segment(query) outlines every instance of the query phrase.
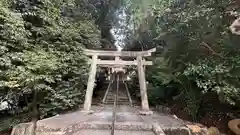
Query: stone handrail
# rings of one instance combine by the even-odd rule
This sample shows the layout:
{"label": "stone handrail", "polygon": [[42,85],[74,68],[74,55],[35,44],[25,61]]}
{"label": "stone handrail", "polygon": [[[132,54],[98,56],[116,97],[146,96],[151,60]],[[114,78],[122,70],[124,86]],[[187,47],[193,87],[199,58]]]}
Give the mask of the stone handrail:
{"label": "stone handrail", "polygon": [[107,95],[108,95],[112,82],[113,84],[113,79],[109,84],[106,91],[103,99],[102,102],[105,103]]}
{"label": "stone handrail", "polygon": [[123,82],[125,86],[127,93],[127,94],[131,108],[133,105],[132,101],[129,90],[127,86],[127,85],[123,79]]}

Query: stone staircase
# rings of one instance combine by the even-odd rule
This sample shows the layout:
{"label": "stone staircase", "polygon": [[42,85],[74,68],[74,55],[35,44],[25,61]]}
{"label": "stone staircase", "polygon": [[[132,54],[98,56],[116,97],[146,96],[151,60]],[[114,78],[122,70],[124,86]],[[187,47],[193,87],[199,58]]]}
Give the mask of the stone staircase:
{"label": "stone staircase", "polygon": [[123,86],[122,88],[122,84],[120,84],[120,88],[118,92],[118,94],[117,91],[115,87],[112,87],[112,88],[109,92],[107,96],[105,104],[109,105],[113,105],[114,104],[114,100],[115,96],[117,93],[118,95],[116,104],[119,105],[130,105],[128,96],[127,95],[126,91],[122,90]]}
{"label": "stone staircase", "polygon": [[128,90],[127,92],[126,85],[122,82],[120,83],[119,84],[119,89],[118,94],[117,94],[116,86],[114,85],[117,85],[113,83],[109,91],[108,91],[106,99],[104,104],[107,105],[114,105],[114,100],[116,93],[117,95],[117,99],[116,105],[127,105],[131,106],[135,105],[139,105],[140,104],[136,101],[132,101],[130,94],[128,96]]}
{"label": "stone staircase", "polygon": [[[116,103],[118,105],[130,105],[129,100],[127,96],[123,96],[119,97],[119,95]],[[113,105],[114,104],[114,100],[115,94],[112,93],[114,92],[109,92],[109,93],[106,100],[105,104],[108,105]]]}

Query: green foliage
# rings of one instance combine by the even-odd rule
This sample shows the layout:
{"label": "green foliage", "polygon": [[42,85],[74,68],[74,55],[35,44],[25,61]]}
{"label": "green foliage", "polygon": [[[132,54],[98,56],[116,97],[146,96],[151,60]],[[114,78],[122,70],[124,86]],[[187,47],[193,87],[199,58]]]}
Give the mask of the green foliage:
{"label": "green foliage", "polygon": [[195,122],[197,119],[197,115],[200,108],[201,100],[201,93],[196,89],[192,89],[188,90],[185,90],[184,93],[184,100],[186,103],[185,110],[193,119]]}
{"label": "green foliage", "polygon": [[159,57],[154,60],[154,64],[155,66],[150,68],[151,72],[148,73],[148,77],[149,81],[150,81],[155,85],[163,85],[171,83],[172,80],[174,80],[174,76],[173,76],[171,67],[169,66],[168,65],[167,61],[163,58],[161,57]]}
{"label": "green foliage", "polygon": [[[132,26],[134,31],[134,38],[136,38],[136,40],[143,40],[142,37],[146,33],[150,34],[150,32],[154,23],[154,18],[153,14],[156,13],[158,13],[158,15],[163,14],[168,7],[172,2],[172,0],[130,0],[124,0],[123,3],[130,17],[129,18],[129,22]],[[142,41],[137,41],[140,42]]]}
{"label": "green foliage", "polygon": [[[77,108],[83,101],[86,85],[88,66],[86,62],[87,58],[82,51],[85,47],[91,48],[100,47],[100,32],[94,22],[90,17],[92,13],[81,11],[81,14],[88,14],[88,17],[79,19],[72,18],[72,12],[64,11],[65,8],[73,9],[82,7],[76,7],[74,1],[70,0],[44,0],[38,1],[20,0],[14,0],[8,1],[4,0],[0,2],[0,54],[0,101],[8,101],[12,100],[14,105],[8,113],[12,115],[22,115],[29,114],[32,110],[33,94],[34,90],[38,92],[37,99],[37,103],[39,107],[41,118],[42,118],[54,115],[70,109]],[[12,126],[29,118],[20,118],[13,122],[11,119],[4,119],[5,123]],[[85,7],[87,3],[80,5]],[[0,131],[4,129],[4,127],[0,127]],[[69,16],[64,16],[64,12]]]}
{"label": "green foliage", "polygon": [[147,89],[148,87],[148,97],[149,103],[150,105],[154,105],[154,106],[159,104],[161,102],[165,100],[166,93],[165,88],[164,86],[155,86],[151,83],[149,83]]}
{"label": "green foliage", "polygon": [[236,100],[239,100],[240,94],[238,79],[239,79],[239,75],[234,72],[234,70],[236,71],[235,66],[239,66],[238,64],[231,60],[227,60],[225,64],[223,60],[222,59],[221,63],[215,63],[204,60],[205,61],[200,61],[195,65],[190,64],[188,68],[185,70],[183,74],[195,82],[198,87],[201,88],[203,93],[205,93],[211,91],[218,93],[220,101],[225,101],[229,103],[234,105],[236,104]]}
{"label": "green foliage", "polygon": [[219,96],[220,101],[234,105],[238,104],[240,100],[239,79],[240,79],[239,70],[239,56],[237,55],[240,51],[238,45],[239,37],[230,33],[228,28],[235,18],[235,14],[239,12],[234,0],[221,1],[209,0],[211,1],[203,0],[199,1],[195,0],[187,1],[166,1],[162,1],[162,4],[155,3],[154,9],[155,25],[154,29],[150,29],[151,33],[155,35],[155,44],[161,46],[165,44],[157,44],[159,40],[163,41],[166,45],[163,50],[163,55],[157,57],[157,61],[163,59],[154,66],[149,74],[148,80],[157,88],[162,85],[169,86],[174,85],[181,91],[185,91],[183,95],[186,103],[186,107],[190,115],[194,117],[196,116],[201,102],[201,95],[210,92],[216,92]]}

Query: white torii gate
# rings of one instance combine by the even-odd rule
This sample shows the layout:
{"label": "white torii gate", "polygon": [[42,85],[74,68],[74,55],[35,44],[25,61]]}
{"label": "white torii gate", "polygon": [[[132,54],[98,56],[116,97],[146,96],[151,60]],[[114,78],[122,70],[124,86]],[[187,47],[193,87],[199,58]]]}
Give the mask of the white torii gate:
{"label": "white torii gate", "polygon": [[[85,49],[84,53],[89,56],[92,56],[92,60],[90,61],[91,65],[91,67],[88,80],[87,90],[85,96],[84,107],[83,111],[90,111],[92,102],[92,98],[95,80],[97,65],[102,66],[112,66],[112,65],[116,66],[135,65],[138,67],[138,74],[140,87],[141,101],[142,109],[141,113],[144,114],[151,114],[151,112],[149,108],[147,92],[146,80],[145,78],[144,65],[152,65],[152,61],[146,61],[142,58],[144,57],[151,56],[151,53],[155,52],[157,48],[155,48],[145,51],[112,51],[94,50]],[[98,59],[98,56],[106,56],[115,57],[115,60],[102,60]],[[120,57],[136,57],[137,59],[133,61],[125,61],[118,58]]]}

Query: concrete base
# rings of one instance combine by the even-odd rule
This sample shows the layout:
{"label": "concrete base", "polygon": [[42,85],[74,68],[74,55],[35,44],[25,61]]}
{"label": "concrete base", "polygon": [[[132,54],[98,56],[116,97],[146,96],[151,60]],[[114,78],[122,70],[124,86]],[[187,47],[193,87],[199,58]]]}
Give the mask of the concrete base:
{"label": "concrete base", "polygon": [[85,109],[81,110],[82,113],[89,114],[93,114],[95,112],[92,110],[83,110]]}
{"label": "concrete base", "polygon": [[[77,133],[84,132],[84,134],[88,135],[87,132],[93,131],[99,132],[103,130],[111,131],[113,118],[112,115],[112,108],[108,107],[100,108],[102,107],[92,107],[93,110],[89,111],[85,111],[83,110],[67,114],[56,116],[38,121],[37,124],[37,135],[77,135]],[[155,134],[164,135],[163,132],[167,135],[189,135],[189,128],[187,128],[184,122],[178,119],[156,112],[148,111],[150,112],[143,112],[139,115],[140,110],[135,108],[131,108],[126,106],[124,107],[120,107],[116,109],[116,116],[114,128],[120,132],[136,131],[149,133],[151,132],[155,132]],[[16,126],[12,131],[12,135],[31,135],[29,131],[30,131],[31,123],[24,123]]]}
{"label": "concrete base", "polygon": [[139,111],[140,116],[141,115],[148,116],[153,115],[153,112],[151,111]]}

